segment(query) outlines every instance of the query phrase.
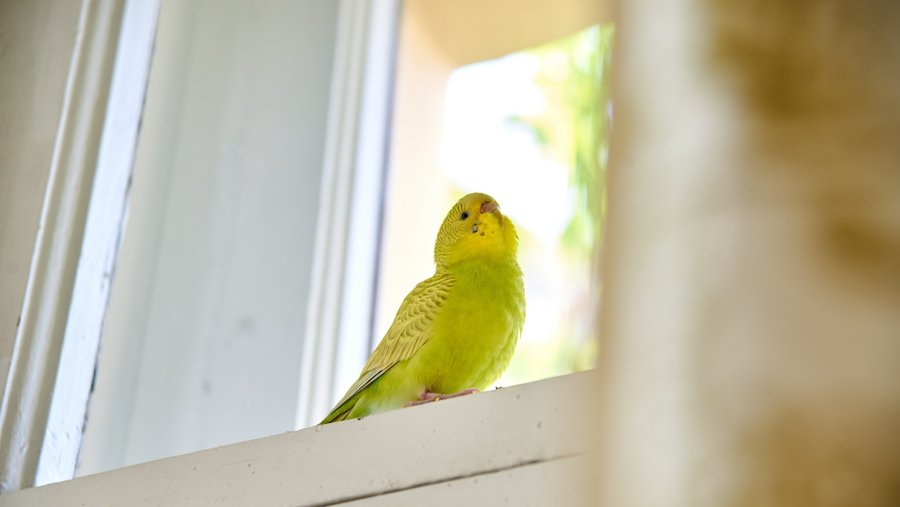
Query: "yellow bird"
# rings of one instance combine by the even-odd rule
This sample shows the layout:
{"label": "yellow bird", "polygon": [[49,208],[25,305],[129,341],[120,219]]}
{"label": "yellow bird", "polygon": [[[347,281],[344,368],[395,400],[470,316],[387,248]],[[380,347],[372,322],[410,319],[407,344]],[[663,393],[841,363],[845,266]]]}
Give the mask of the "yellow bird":
{"label": "yellow bird", "polygon": [[515,228],[509,219],[503,216],[496,201],[486,194],[472,193],[461,198],[448,213],[439,230],[434,249],[435,274],[417,285],[403,300],[391,326],[366,363],[360,376],[321,424],[360,417],[401,407],[473,393],[486,388],[502,374],[512,358],[525,319],[525,304],[523,276],[517,261],[518,239]]}

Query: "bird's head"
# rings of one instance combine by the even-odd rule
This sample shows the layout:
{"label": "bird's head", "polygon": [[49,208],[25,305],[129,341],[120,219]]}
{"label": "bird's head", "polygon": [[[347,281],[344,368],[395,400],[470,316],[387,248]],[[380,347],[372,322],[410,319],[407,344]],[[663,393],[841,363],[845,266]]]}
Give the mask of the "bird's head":
{"label": "bird's head", "polygon": [[481,193],[471,193],[461,198],[448,213],[441,226],[435,244],[435,262],[438,267],[446,267],[462,261],[478,258],[515,259],[517,253],[518,241],[516,230],[510,220],[502,215],[497,201],[488,195]]}

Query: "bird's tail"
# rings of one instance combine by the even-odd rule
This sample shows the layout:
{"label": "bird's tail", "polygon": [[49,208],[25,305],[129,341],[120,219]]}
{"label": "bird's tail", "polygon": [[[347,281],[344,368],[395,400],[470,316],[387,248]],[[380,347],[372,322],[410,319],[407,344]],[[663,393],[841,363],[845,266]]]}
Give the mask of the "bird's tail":
{"label": "bird's tail", "polygon": [[355,396],[354,396],[335,407],[319,424],[326,424],[341,421],[348,419],[350,414],[355,407],[361,393],[359,393]]}

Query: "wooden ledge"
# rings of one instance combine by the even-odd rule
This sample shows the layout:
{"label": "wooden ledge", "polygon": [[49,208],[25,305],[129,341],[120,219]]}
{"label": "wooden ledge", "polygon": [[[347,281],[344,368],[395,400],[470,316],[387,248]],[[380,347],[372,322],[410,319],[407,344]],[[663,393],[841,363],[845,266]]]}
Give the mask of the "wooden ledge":
{"label": "wooden ledge", "polygon": [[585,435],[589,434],[584,408],[594,381],[590,371],[400,410],[356,420],[316,427],[146,463],[0,496],[0,505],[33,506],[83,505],[100,506],[191,505],[269,505],[314,506],[342,504],[358,507],[384,505],[421,505],[424,498],[431,505],[460,505],[478,498],[477,505],[548,505],[573,505],[572,496],[577,489],[575,470],[584,470]]}

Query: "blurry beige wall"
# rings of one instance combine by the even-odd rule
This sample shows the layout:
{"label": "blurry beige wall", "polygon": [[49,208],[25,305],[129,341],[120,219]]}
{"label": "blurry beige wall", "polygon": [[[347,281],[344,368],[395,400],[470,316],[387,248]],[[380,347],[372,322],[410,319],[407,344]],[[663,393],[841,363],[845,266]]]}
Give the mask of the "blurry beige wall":
{"label": "blurry beige wall", "polygon": [[75,41],[81,3],[37,0],[28,2],[0,1],[0,395],[4,391],[29,272],[62,105],[67,73]]}
{"label": "blurry beige wall", "polygon": [[720,2],[681,0],[618,3],[615,109],[601,343],[602,435],[601,504],[612,506],[811,506],[815,505],[900,506],[900,43],[900,3],[889,1],[823,3],[807,1]]}

